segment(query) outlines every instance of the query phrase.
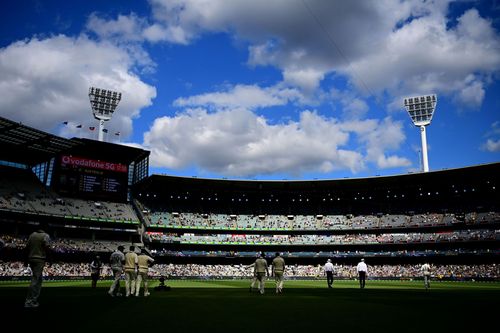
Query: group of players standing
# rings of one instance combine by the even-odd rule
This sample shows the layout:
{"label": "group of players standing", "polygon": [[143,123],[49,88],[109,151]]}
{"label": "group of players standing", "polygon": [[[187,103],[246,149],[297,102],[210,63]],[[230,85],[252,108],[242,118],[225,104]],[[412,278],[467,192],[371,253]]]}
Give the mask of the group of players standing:
{"label": "group of players standing", "polygon": [[[110,265],[113,275],[114,280],[108,292],[111,297],[124,295],[120,291],[120,280],[123,273],[125,276],[125,296],[139,296],[140,292],[141,283],[144,283],[144,296],[149,296],[150,294],[148,290],[148,274],[149,266],[154,263],[154,259],[149,256],[147,250],[142,249],[138,255],[135,251],[135,246],[130,246],[129,251],[124,254],[124,247],[120,246],[110,255]],[[90,265],[91,271],[92,288],[96,288],[97,282],[99,280],[102,267],[100,256],[96,256]]]}
{"label": "group of players standing", "polygon": [[143,281],[144,287],[144,296],[146,297],[150,295],[148,288],[148,273],[149,267],[155,260],[149,256],[146,249],[142,249],[140,254],[136,254],[134,246],[130,246],[129,251],[124,253],[124,246],[119,246],[117,250],[112,253],[110,259],[110,264],[114,279],[108,293],[112,297],[117,296],[121,296],[120,289],[120,280],[123,272],[125,275],[125,297],[133,296],[139,297],[141,284]]}

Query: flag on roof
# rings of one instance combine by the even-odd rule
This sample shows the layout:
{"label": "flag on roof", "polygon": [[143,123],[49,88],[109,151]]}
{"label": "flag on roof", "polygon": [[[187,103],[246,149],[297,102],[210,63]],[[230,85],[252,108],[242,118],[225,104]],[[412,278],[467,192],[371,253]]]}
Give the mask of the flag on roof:
{"label": "flag on roof", "polygon": [[96,127],[92,126],[88,128],[90,129],[89,130],[93,131],[96,129],[94,128]]}

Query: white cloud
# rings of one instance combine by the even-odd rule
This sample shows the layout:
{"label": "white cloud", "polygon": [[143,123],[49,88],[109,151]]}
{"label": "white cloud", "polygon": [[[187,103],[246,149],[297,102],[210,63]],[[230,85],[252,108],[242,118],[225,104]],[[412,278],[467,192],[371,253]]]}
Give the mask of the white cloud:
{"label": "white cloud", "polygon": [[330,95],[334,101],[338,101],[342,106],[343,115],[347,119],[361,119],[365,116],[369,109],[367,103],[362,99],[358,97],[351,91],[341,91],[337,89],[331,88]]}
{"label": "white cloud", "polygon": [[158,23],[150,23],[147,19],[140,17],[133,13],[129,15],[120,15],[115,19],[107,19],[99,17],[96,13],[92,13],[87,21],[86,27],[89,31],[95,33],[101,40],[110,40],[119,43],[134,43],[146,41],[153,43],[163,42],[167,42],[179,44],[188,44],[190,37],[186,35],[186,31],[179,27],[170,25],[166,27],[162,24]]}
{"label": "white cloud", "polygon": [[[340,122],[334,118],[325,118],[312,111],[302,111],[299,120],[275,125],[269,124],[266,119],[242,108],[221,110],[214,112],[209,112],[204,108],[189,109],[172,117],[157,118],[149,131],[145,133],[143,146],[151,150],[151,166],[179,169],[194,165],[203,170],[223,175],[241,177],[284,173],[296,176],[306,172],[329,172],[337,170],[349,170],[354,173],[366,168],[366,162],[374,163],[380,168],[391,168],[411,165],[407,159],[395,155],[387,156],[383,153],[387,150],[396,150],[405,138],[401,131],[401,124],[388,118],[384,121],[370,120],[351,122]],[[357,137],[361,144],[352,149],[351,137]]]}
{"label": "white cloud", "polygon": [[145,28],[142,32],[142,34],[146,40],[153,42],[155,42],[166,41],[170,39],[167,37],[169,33],[164,27],[158,24],[154,24],[150,26]]}
{"label": "white cloud", "polygon": [[484,149],[490,152],[500,152],[500,139],[494,140],[496,139],[488,139],[484,145],[483,144],[483,149]]}
{"label": "white cloud", "polygon": [[411,161],[406,158],[395,155],[386,156],[386,152],[397,151],[406,138],[403,131],[403,124],[398,121],[393,121],[389,116],[382,121],[371,119],[349,121],[345,122],[344,128],[352,131],[357,134],[359,143],[365,147],[366,151],[366,160],[375,163],[377,167],[382,169],[400,167],[407,167],[411,165]]}
{"label": "white cloud", "polygon": [[494,121],[491,126],[491,130],[486,133],[484,136],[489,137],[486,142],[481,145],[481,149],[490,152],[500,152],[500,121]]}
{"label": "white cloud", "polygon": [[101,38],[111,40],[115,39],[119,40],[136,41],[142,41],[144,38],[142,31],[147,23],[145,20],[134,14],[128,16],[122,15],[118,15],[117,19],[113,20],[107,20],[99,17],[94,13],[88,18],[87,25],[87,29],[93,32]]}
{"label": "white cloud", "polygon": [[310,93],[317,89],[321,80],[324,78],[325,72],[315,69],[309,68],[304,69],[285,69],[283,72],[283,78],[285,83],[302,88],[306,92]]}
{"label": "white cloud", "polygon": [[174,103],[175,106],[185,107],[186,106],[198,106],[222,108],[244,108],[251,109],[275,106],[284,105],[291,101],[302,98],[301,94],[297,90],[284,87],[275,86],[275,87],[262,88],[256,85],[235,85],[222,92],[216,92],[208,93],[192,96],[185,98],[178,98]]}
{"label": "white cloud", "polygon": [[[124,138],[132,132],[132,119],[138,116],[141,109],[151,104],[156,94],[156,89],[143,82],[134,72],[134,68],[141,65],[142,61],[131,53],[105,42],[94,42],[83,35],[75,38],[60,35],[44,39],[33,39],[16,42],[0,50],[0,115],[49,132],[57,131],[64,136],[93,136],[96,132],[88,132],[88,126],[97,126],[92,116],[88,96],[88,87],[93,86],[120,91],[123,97],[113,118],[107,125],[110,132],[120,131]],[[69,126],[59,127],[65,121],[70,121]],[[84,130],[78,130],[74,127],[81,123]]]}
{"label": "white cloud", "polygon": [[[447,23],[444,17],[433,15],[421,17],[402,27],[390,35],[380,46],[380,50],[374,52],[353,63],[352,67],[363,79],[367,86],[376,91],[387,90],[398,99],[398,105],[403,96],[415,95],[435,93],[453,96],[462,107],[471,108],[478,108],[481,104],[485,95],[484,88],[488,81],[488,75],[497,72],[500,68],[500,39],[494,30],[489,21],[480,17],[476,10],[472,9],[466,12],[458,21],[458,25],[451,29],[447,29]],[[476,29],[482,30],[482,38],[478,38]]]}
{"label": "white cloud", "polygon": [[[227,32],[238,38],[249,42],[249,65],[272,65],[281,69],[285,83],[300,87],[306,92],[317,88],[326,75],[333,73],[345,74],[362,92],[380,94],[387,92],[398,100],[407,95],[434,93],[450,95],[458,102],[469,108],[478,108],[483,100],[488,76],[500,70],[500,38],[489,20],[481,17],[476,9],[468,10],[459,18],[455,27],[448,17],[448,1],[328,1],[312,0],[302,1],[278,0],[274,1],[258,0],[251,1],[241,0],[228,1],[220,0],[201,1],[185,0],[151,0],[154,20],[169,30],[175,29],[180,37],[167,40],[184,44],[192,42],[204,33]],[[473,82],[469,81],[470,75],[474,76]]]}
{"label": "white cloud", "polygon": [[474,79],[472,75],[471,75],[468,80],[466,79],[464,88],[459,91],[457,98],[458,102],[464,106],[465,108],[469,108],[478,110],[482,103],[485,94],[484,83],[478,80]]}

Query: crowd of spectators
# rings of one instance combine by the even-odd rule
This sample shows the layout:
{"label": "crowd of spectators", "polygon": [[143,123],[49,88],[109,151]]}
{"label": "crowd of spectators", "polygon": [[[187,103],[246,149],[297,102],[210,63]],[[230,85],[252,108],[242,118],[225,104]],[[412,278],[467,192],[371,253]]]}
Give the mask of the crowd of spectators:
{"label": "crowd of spectators", "polygon": [[[439,255],[452,256],[460,254],[486,254],[499,253],[500,250],[496,250],[486,249],[482,250],[465,248],[461,249],[433,250],[415,250],[381,251],[374,252],[366,251],[314,251],[284,252],[282,256],[287,257],[348,257],[371,256],[415,257],[434,256]],[[77,239],[63,238],[53,238],[49,247],[56,253],[71,253],[82,252],[86,253],[103,252],[111,253],[120,245],[127,247],[131,244],[126,242],[103,240]],[[252,251],[192,251],[188,250],[180,251],[172,250],[168,248],[163,248],[159,249],[151,249],[152,253],[159,256],[178,256],[183,257],[187,256],[212,257],[255,257],[256,252]],[[0,236],[6,248],[22,250],[26,245],[27,237],[16,237],[4,234]]]}
{"label": "crowd of spectators", "polygon": [[[304,251],[291,252],[287,251],[282,253],[282,257],[287,258],[297,258],[301,257],[308,258],[346,258],[377,257],[424,257],[443,256],[472,255],[500,255],[500,249],[496,250],[484,249],[473,249],[466,248],[462,249],[430,250],[411,250],[389,251],[379,251],[375,252],[371,251],[320,251],[316,252]],[[240,257],[247,257],[254,258],[259,253],[250,251],[197,251],[189,250],[179,251],[167,249],[152,249],[152,254],[159,256],[186,257],[231,257],[235,258]]]}
{"label": "crowd of spectators", "polygon": [[[151,267],[149,271],[151,277],[159,277],[178,278],[182,277],[203,278],[250,278],[253,274],[253,268],[245,265],[211,265],[189,264],[159,264]],[[432,265],[432,276],[439,279],[450,278],[500,278],[500,265],[494,264],[490,265]],[[421,265],[368,265],[368,276],[380,278],[417,278],[422,276]],[[89,263],[53,263],[45,266],[43,273],[44,277],[89,277],[91,272]],[[297,277],[320,278],[324,276],[323,265],[288,265],[285,271],[285,277]],[[16,277],[29,276],[29,272],[21,262],[0,262],[0,277]],[[334,265],[334,275],[339,278],[357,278],[356,266],[348,265]],[[104,278],[113,276],[110,267],[104,264],[101,274]]]}
{"label": "crowd of spectators", "polygon": [[[56,238],[52,238],[50,245],[51,250],[57,253],[87,252],[91,253],[94,252],[107,252],[111,253],[113,251],[120,245],[124,246],[124,247],[130,244],[126,242],[82,239]],[[27,236],[0,235],[5,244],[5,248],[20,249],[24,249],[28,238]]]}
{"label": "crowd of spectators", "polygon": [[[418,233],[398,234],[384,234],[376,235],[372,234],[324,235],[239,235],[223,234],[213,235],[177,234],[148,233],[151,240],[166,243],[178,242],[182,243],[231,244],[241,243],[259,245],[275,244],[280,245],[313,245],[317,244],[326,245],[376,244],[403,243],[444,242],[489,241],[500,240],[500,231],[484,230],[473,230],[471,231],[460,231],[444,233],[432,233],[422,234]],[[51,244],[52,250],[59,253],[86,252],[111,252],[119,245],[127,246],[128,242],[101,240],[58,238],[53,238]],[[21,236],[1,235],[6,248],[19,249],[24,249],[28,237]]]}
{"label": "crowd of spectators", "polygon": [[491,223],[500,221],[500,212],[496,212],[457,214],[448,213],[444,214],[431,213],[423,214],[401,215],[382,214],[376,215],[310,215],[306,216],[300,215],[252,215],[183,213],[156,211],[146,215],[151,226],[157,226],[206,228],[241,229],[274,229],[297,230],[344,230],[392,228],[438,226],[448,226],[463,223],[470,225],[481,223]]}
{"label": "crowd of spectators", "polygon": [[475,230],[465,230],[449,232],[431,233],[397,233],[375,234],[356,234],[334,235],[265,235],[243,234],[216,234],[204,235],[189,233],[170,233],[148,232],[147,234],[151,240],[167,243],[179,242],[180,243],[205,243],[232,244],[237,243],[256,244],[260,245],[267,244],[306,245],[322,244],[332,245],[355,244],[375,244],[398,243],[452,242],[475,241],[500,240],[500,231],[496,230],[488,230],[479,229]]}

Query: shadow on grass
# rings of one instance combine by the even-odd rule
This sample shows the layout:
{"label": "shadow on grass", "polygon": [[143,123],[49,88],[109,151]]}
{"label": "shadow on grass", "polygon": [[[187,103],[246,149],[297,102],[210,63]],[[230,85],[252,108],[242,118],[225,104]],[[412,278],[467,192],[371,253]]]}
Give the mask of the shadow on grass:
{"label": "shadow on grass", "polygon": [[274,288],[267,288],[264,296],[247,288],[174,288],[170,291],[151,291],[151,297],[110,297],[105,287],[95,289],[78,287],[42,288],[39,309],[23,309],[23,303],[27,289],[2,287],[0,291],[2,317],[17,323],[16,327],[28,331],[41,327],[50,327],[51,332],[60,332],[116,331],[149,330],[173,332],[252,332],[256,331],[305,332],[318,329],[330,331],[346,330],[395,331],[399,332],[422,331],[421,323],[426,323],[426,332],[473,331],[490,321],[499,309],[500,290],[472,289],[438,289],[434,290],[402,289],[315,288],[295,288],[285,289],[283,294],[275,294]]}

